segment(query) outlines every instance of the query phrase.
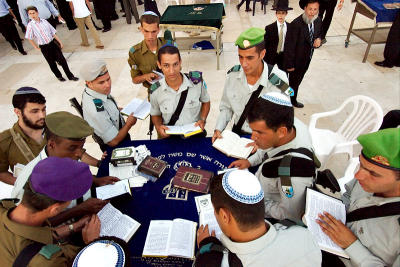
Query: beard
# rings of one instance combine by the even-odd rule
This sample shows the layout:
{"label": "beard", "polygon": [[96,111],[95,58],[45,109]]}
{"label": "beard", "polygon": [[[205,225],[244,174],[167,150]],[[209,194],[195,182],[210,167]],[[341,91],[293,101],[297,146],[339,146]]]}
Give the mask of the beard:
{"label": "beard", "polygon": [[317,19],[318,15],[319,14],[314,15],[311,19],[305,14],[307,13],[303,13],[302,18],[305,23],[308,24],[312,23]]}
{"label": "beard", "polygon": [[24,124],[28,127],[32,129],[39,130],[39,129],[43,129],[45,125],[44,123],[44,119],[41,119],[35,122],[31,121],[28,117],[27,118],[23,112],[22,113],[22,117]]}

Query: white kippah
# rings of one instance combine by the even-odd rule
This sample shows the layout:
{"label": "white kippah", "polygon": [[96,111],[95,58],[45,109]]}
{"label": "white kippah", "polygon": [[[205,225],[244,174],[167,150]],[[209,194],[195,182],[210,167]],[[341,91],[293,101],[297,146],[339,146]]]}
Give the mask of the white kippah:
{"label": "white kippah", "polygon": [[258,180],[255,175],[248,171],[242,170],[233,170],[235,171],[230,171],[224,174],[222,181],[222,185],[225,191],[229,196],[238,201],[245,204],[255,204],[261,201],[264,197],[264,193]]}
{"label": "white kippah", "polygon": [[85,267],[89,266],[104,267],[123,267],[125,264],[125,254],[121,246],[117,243],[111,240],[98,240],[91,243],[82,249],[75,258],[72,267]]}
{"label": "white kippah", "polygon": [[155,12],[151,11],[146,11],[142,14],[145,15],[150,15],[158,17],[158,16]]}
{"label": "white kippah", "polygon": [[291,107],[292,107],[292,105],[290,99],[285,95],[281,93],[277,92],[269,92],[265,94],[260,97],[275,104]]}

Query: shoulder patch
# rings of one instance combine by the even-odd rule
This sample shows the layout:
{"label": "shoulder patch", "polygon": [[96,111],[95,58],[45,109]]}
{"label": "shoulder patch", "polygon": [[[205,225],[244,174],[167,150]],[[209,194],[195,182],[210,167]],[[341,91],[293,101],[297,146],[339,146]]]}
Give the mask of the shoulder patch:
{"label": "shoulder patch", "polygon": [[104,107],[103,103],[101,99],[93,99],[94,105],[95,103],[96,111],[99,112],[104,111]]}
{"label": "shoulder patch", "polygon": [[56,253],[62,249],[58,246],[53,244],[49,244],[45,246],[40,249],[39,254],[43,256],[47,259],[50,260],[52,256]]}
{"label": "shoulder patch", "polygon": [[241,65],[239,64],[240,65],[236,65],[231,68],[227,73],[228,74],[232,72],[237,72],[241,69]]}
{"label": "shoulder patch", "polygon": [[190,71],[189,74],[189,79],[195,84],[197,84],[201,82],[202,80],[202,72],[198,71]]}
{"label": "shoulder patch", "polygon": [[150,89],[150,93],[152,93],[157,90],[160,86],[160,82],[158,80],[157,82],[151,85]]}
{"label": "shoulder patch", "polygon": [[134,53],[136,51],[134,47],[135,46],[132,46],[129,51],[130,53]]}

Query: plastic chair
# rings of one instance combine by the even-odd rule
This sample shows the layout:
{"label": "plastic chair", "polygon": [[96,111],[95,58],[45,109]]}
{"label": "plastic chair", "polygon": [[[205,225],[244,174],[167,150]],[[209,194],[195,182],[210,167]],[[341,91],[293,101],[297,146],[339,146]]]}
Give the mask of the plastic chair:
{"label": "plastic chair", "polygon": [[338,179],[338,182],[341,190],[340,191],[341,195],[342,195],[346,192],[345,187],[345,185],[353,179],[355,174],[358,169],[359,165],[359,157],[354,157],[349,160],[349,163],[344,174],[344,176]]}
{"label": "plastic chair", "polygon": [[[376,101],[369,97],[360,95],[349,97],[338,109],[326,112],[313,114],[310,121],[309,129],[315,153],[321,163],[322,170],[326,165],[330,157],[335,154],[346,153],[348,154],[349,158],[353,158],[354,145],[355,146],[359,144],[356,138],[361,134],[377,131],[382,123],[383,117],[383,112],[380,106]],[[343,111],[347,105],[353,105],[353,109],[336,132],[326,129],[316,128],[317,119],[334,116]]]}

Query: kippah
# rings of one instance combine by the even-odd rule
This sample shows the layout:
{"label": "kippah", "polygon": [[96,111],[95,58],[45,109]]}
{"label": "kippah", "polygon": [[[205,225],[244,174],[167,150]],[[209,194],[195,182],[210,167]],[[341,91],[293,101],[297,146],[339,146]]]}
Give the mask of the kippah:
{"label": "kippah", "polygon": [[111,240],[98,240],[91,243],[81,250],[76,257],[73,263],[73,267],[87,266],[106,267],[114,266],[116,267],[120,267],[124,266],[126,258],[124,251],[121,246],[117,243]]}
{"label": "kippah", "polygon": [[242,170],[233,170],[235,171],[230,171],[224,174],[222,181],[223,188],[228,195],[235,200],[245,204],[255,204],[263,200],[264,197],[264,193],[258,180],[255,175],[248,171]]}
{"label": "kippah", "polygon": [[14,95],[18,95],[33,94],[41,94],[36,88],[30,87],[22,87],[18,89],[17,89],[15,93],[14,94]]}
{"label": "kippah", "polygon": [[158,16],[155,12],[151,11],[146,11],[142,14],[145,15],[150,15],[158,17]]}
{"label": "kippah", "polygon": [[278,92],[268,92],[260,97],[268,101],[276,104],[285,106],[292,107],[292,106],[291,102],[289,98],[283,94]]}

